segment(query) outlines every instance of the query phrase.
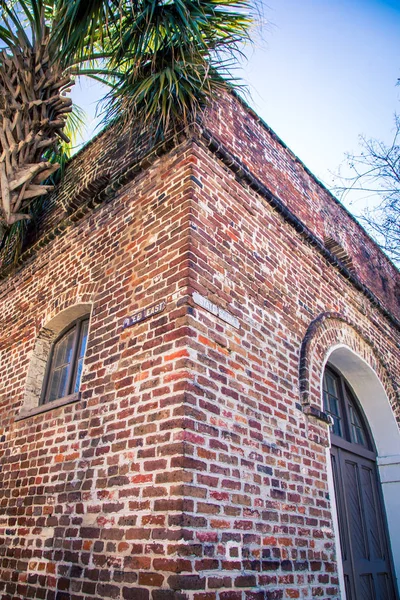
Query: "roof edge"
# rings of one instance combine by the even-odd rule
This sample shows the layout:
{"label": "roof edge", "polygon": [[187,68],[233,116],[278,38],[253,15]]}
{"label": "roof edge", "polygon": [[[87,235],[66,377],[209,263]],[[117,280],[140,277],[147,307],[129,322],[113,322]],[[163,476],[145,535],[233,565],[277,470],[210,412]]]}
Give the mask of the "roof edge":
{"label": "roof edge", "polygon": [[378,243],[361,224],[358,220],[334,194],[329,189],[305,164],[267,123],[264,119],[257,114],[257,113],[239,93],[234,90],[231,90],[231,94],[237,99],[248,113],[286,150],[291,154],[294,159],[315,182],[318,186],[324,190],[330,197],[348,216],[362,231],[391,265],[396,271],[400,273],[400,269],[384,251]]}

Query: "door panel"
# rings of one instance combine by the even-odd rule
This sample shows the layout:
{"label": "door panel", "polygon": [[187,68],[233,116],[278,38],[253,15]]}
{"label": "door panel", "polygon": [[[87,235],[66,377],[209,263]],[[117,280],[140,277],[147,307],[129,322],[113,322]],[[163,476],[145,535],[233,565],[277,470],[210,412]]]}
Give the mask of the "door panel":
{"label": "door panel", "polygon": [[392,596],[391,584],[387,574],[381,573],[377,575],[377,582],[378,598],[385,600],[391,600]]}
{"label": "door panel", "polygon": [[376,492],[376,476],[375,472],[376,468],[373,463],[372,466],[363,464],[360,470],[361,476],[362,493],[364,500],[365,515],[367,526],[367,535],[369,535],[369,546],[372,560],[385,560],[384,541],[382,538],[383,525],[380,513],[380,504]]}
{"label": "door panel", "polygon": [[376,465],[373,461],[336,446],[331,447],[333,475],[337,508],[347,600],[389,600],[396,598],[394,590],[382,511]]}
{"label": "door panel", "polygon": [[375,600],[375,596],[373,586],[372,576],[370,574],[360,575],[359,588],[360,594],[359,598],[365,600]]}
{"label": "door panel", "polygon": [[349,558],[349,545],[347,523],[346,516],[342,507],[344,507],[344,500],[342,496],[343,492],[343,486],[339,485],[338,482],[340,478],[340,467],[338,464],[337,448],[333,447],[331,449],[331,459],[332,463],[333,477],[335,484],[335,492],[337,508],[337,514],[341,544],[342,561],[347,561]]}
{"label": "door panel", "polygon": [[353,590],[352,583],[350,580],[349,576],[346,574],[344,574],[345,585],[346,595],[346,600],[354,600],[354,594],[352,590]]}
{"label": "door panel", "polygon": [[341,452],[343,475],[348,516],[348,523],[350,536],[350,540],[353,556],[353,560],[368,559],[368,543],[365,526],[362,503],[362,495],[359,477],[359,473],[358,464],[350,457],[345,453]]}

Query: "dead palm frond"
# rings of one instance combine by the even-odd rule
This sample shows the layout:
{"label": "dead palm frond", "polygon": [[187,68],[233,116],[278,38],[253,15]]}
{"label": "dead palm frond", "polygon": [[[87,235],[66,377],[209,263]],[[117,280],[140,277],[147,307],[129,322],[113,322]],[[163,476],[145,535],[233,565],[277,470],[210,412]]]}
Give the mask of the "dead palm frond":
{"label": "dead palm frond", "polygon": [[[28,219],[20,219],[8,226],[0,220],[0,255],[3,259],[2,264],[15,264],[23,248],[27,233],[38,221],[42,212],[46,197],[42,194],[33,198],[26,208]],[[67,163],[71,156],[73,147],[78,135],[81,131],[85,121],[84,111],[75,104],[73,110],[67,117],[65,127],[66,138],[62,140],[59,144],[46,150],[43,157],[48,163],[57,167],[45,181],[46,186],[46,190],[50,189],[59,182]]]}

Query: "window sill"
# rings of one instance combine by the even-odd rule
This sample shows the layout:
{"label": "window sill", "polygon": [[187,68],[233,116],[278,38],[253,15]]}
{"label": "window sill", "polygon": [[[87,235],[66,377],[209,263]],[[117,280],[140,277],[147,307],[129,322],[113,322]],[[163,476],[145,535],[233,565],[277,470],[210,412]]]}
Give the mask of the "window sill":
{"label": "window sill", "polygon": [[15,419],[16,422],[33,416],[47,412],[53,409],[59,408],[76,402],[80,400],[81,394],[78,392],[55,400],[38,406],[27,410],[23,408],[19,414]]}

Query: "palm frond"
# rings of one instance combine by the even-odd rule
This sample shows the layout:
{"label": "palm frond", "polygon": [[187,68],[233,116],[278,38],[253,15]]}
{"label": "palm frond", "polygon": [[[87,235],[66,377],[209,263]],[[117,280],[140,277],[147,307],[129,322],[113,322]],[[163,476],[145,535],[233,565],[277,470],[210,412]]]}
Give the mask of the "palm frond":
{"label": "palm frond", "polygon": [[17,249],[22,247],[19,241],[26,230],[27,222],[60,175],[54,175],[58,165],[63,166],[70,156],[69,139],[73,139],[71,127],[81,124],[81,117],[66,96],[72,83],[71,77],[86,76],[106,84],[110,90],[105,99],[105,118],[125,124],[127,120],[140,121],[152,134],[152,141],[163,138],[170,129],[175,130],[189,123],[220,90],[236,83],[232,76],[232,69],[244,43],[250,39],[249,31],[252,20],[250,0],[0,0],[0,175],[2,190],[0,206],[0,223],[7,224],[3,245],[13,242]]}
{"label": "palm frond", "polygon": [[66,0],[59,0],[58,26],[53,32],[53,38],[59,49],[60,58],[69,62],[75,59],[84,60],[86,56],[92,54],[100,47],[105,48],[108,43],[108,29],[113,24],[116,17],[116,8],[124,2],[117,0],[77,0],[73,2]]}
{"label": "palm frond", "polygon": [[245,0],[133,0],[124,4],[125,10],[121,9],[119,21],[114,20],[114,27],[110,29],[110,44],[115,50],[110,68],[125,70],[126,76],[116,81],[107,98],[106,118],[138,119],[152,126],[159,136],[164,136],[168,127],[184,123],[206,105],[208,100],[218,91],[229,86],[233,81],[231,69],[241,51],[240,44],[249,39],[249,29],[251,22],[249,3]]}
{"label": "palm frond", "polygon": [[32,41],[25,32],[25,28],[22,20],[23,10],[20,2],[9,2],[6,0],[0,0],[0,10],[1,20],[5,23],[7,28],[17,44],[19,43],[22,47],[28,48],[32,48]]}
{"label": "palm frond", "polygon": [[86,113],[82,108],[75,104],[71,113],[68,115],[65,126],[64,131],[69,141],[63,140],[55,147],[50,148],[44,155],[44,156],[50,163],[59,165],[59,169],[50,175],[50,176],[45,183],[49,185],[56,185],[62,177],[66,166],[73,153],[78,138],[81,134],[86,124]]}
{"label": "palm frond", "polygon": [[204,58],[201,54],[178,53],[176,49],[171,52],[174,56],[159,53],[156,57],[149,56],[147,62],[139,68],[135,68],[116,84],[106,99],[108,103],[106,107],[106,115],[108,120],[122,118],[121,123],[128,121],[139,122],[150,129],[154,140],[162,139],[168,130],[177,129],[187,124],[194,119],[196,114],[202,110],[214,93],[225,87],[225,83],[218,73]]}

